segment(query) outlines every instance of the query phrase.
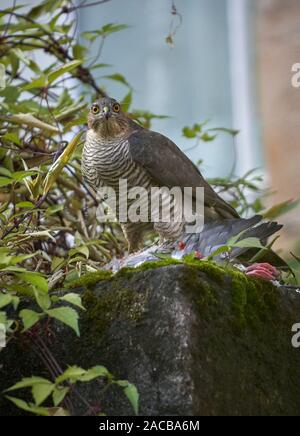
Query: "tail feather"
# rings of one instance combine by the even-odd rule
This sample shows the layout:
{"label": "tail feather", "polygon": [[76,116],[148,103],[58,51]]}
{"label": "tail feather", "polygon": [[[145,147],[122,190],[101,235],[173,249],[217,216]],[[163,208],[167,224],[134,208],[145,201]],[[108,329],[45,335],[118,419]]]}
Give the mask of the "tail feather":
{"label": "tail feather", "polygon": [[[200,233],[192,234],[186,234],[181,238],[185,245],[184,250],[186,254],[196,251],[201,252],[204,257],[209,256],[219,248],[226,245],[230,239],[241,234],[239,241],[248,238],[258,238],[264,246],[267,244],[268,238],[279,231],[283,226],[275,222],[271,222],[261,223],[262,217],[258,215],[248,219],[230,219],[217,222],[210,222],[204,225],[203,229]],[[237,247],[232,249],[230,256],[233,258],[244,257],[250,259],[259,249],[247,248],[241,248]],[[276,264],[280,263],[285,265],[285,262],[274,253],[273,260],[276,260]]]}

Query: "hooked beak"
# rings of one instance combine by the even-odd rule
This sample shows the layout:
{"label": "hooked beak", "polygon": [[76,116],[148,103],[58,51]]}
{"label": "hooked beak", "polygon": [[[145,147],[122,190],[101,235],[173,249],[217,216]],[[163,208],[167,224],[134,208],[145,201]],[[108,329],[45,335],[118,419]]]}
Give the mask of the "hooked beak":
{"label": "hooked beak", "polygon": [[103,113],[106,119],[110,118],[109,117],[109,109],[106,105],[103,109]]}

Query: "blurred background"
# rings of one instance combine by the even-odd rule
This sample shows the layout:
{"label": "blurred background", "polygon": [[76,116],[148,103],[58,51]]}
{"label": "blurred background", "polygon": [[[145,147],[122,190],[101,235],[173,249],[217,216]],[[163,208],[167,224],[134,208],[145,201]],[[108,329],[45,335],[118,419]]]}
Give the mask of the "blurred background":
{"label": "blurred background", "polygon": [[[86,31],[109,22],[127,23],[132,25],[120,38],[116,36],[109,39],[103,50],[103,58],[117,67],[134,87],[134,107],[147,108],[155,113],[171,115],[172,119],[156,122],[155,128],[169,136],[184,149],[188,146],[181,134],[182,126],[209,119],[213,127],[226,127],[241,130],[236,140],[237,155],[236,172],[240,175],[253,168],[259,168],[264,176],[266,186],[271,186],[275,194],[270,200],[270,204],[300,197],[300,89],[292,86],[292,66],[300,60],[300,1],[294,0],[176,0],[174,4],[182,19],[173,38],[174,48],[170,47],[165,41],[169,33],[172,20],[171,10],[172,2],[167,0],[113,0],[94,9],[83,9],[80,13],[80,29]],[[202,144],[188,155],[195,160],[204,159],[203,170],[207,176],[226,176],[232,167],[234,159],[234,145],[231,138],[221,135],[215,142]],[[284,248],[293,247],[300,253],[300,225],[298,209],[283,217],[285,237],[279,242]],[[121,98],[120,89],[116,86],[109,89],[116,98]]]}
{"label": "blurred background", "polygon": [[[146,109],[156,114],[169,115],[169,119],[155,121],[152,127],[171,138],[184,150],[191,148],[191,142],[182,136],[182,127],[209,120],[208,126],[232,128],[241,131],[234,142],[230,135],[220,134],[215,141],[201,144],[187,154],[195,161],[204,160],[202,170],[206,177],[227,176],[235,165],[236,174],[241,175],[255,167],[263,175],[265,187],[271,187],[275,194],[268,200],[270,205],[290,199],[300,198],[300,148],[299,144],[300,128],[300,88],[292,87],[293,65],[300,62],[300,0],[108,0],[96,6],[77,9],[78,33],[97,29],[108,23],[129,24],[130,28],[105,40],[99,61],[113,65],[114,69],[124,75],[133,88],[133,108]],[[300,255],[300,224],[298,208],[283,217],[284,233],[279,244],[286,249],[292,249]],[[99,78],[111,96],[121,100],[126,93],[122,85]],[[11,6],[13,1],[1,0],[1,5]],[[100,47],[92,46],[92,52],[96,55]],[[177,15],[171,13],[175,6]],[[31,6],[38,2],[30,0]],[[91,0],[84,3],[98,3]]]}

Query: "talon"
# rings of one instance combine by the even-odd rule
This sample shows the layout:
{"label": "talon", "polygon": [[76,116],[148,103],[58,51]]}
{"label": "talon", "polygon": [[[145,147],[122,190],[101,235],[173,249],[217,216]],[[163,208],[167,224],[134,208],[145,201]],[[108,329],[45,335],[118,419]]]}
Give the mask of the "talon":
{"label": "talon", "polygon": [[261,278],[268,281],[276,280],[276,278],[280,275],[278,270],[273,266],[267,263],[257,263],[248,267],[245,272],[246,275],[252,277]]}

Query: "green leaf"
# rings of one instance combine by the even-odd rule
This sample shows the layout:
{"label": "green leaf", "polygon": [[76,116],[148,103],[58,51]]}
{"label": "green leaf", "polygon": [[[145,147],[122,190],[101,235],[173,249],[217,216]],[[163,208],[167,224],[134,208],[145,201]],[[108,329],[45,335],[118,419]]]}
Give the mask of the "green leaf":
{"label": "green leaf", "polygon": [[46,293],[48,292],[48,285],[47,281],[40,273],[34,272],[29,272],[28,270],[28,272],[20,274],[18,277],[24,281],[33,285],[38,289]]}
{"label": "green leaf", "polygon": [[52,84],[55,80],[64,74],[71,71],[75,69],[80,65],[82,64],[82,60],[75,60],[61,66],[57,68],[48,75],[48,84]]}
{"label": "green leaf", "polygon": [[209,135],[206,131],[205,133],[201,135],[201,140],[205,142],[210,142],[216,139],[217,135]]}
{"label": "green leaf", "polygon": [[35,208],[35,206],[32,202],[26,201],[22,201],[24,202],[20,202],[16,204],[16,207],[22,209],[22,208],[31,209]]}
{"label": "green leaf", "polygon": [[184,127],[182,131],[184,136],[187,138],[196,138],[197,136],[197,132],[192,128],[188,127]]}
{"label": "green leaf", "polygon": [[84,32],[80,35],[88,40],[92,42],[98,37],[100,36],[105,37],[109,35],[110,34],[129,28],[130,26],[124,24],[120,24],[108,23],[101,28],[96,30]]}
{"label": "green leaf", "polygon": [[19,408],[25,411],[29,412],[42,416],[50,416],[49,412],[48,412],[47,408],[42,407],[38,407],[27,403],[24,401],[20,399],[8,396],[6,396],[7,399],[13,403]]}
{"label": "green leaf", "polygon": [[12,302],[12,296],[9,294],[4,294],[0,292],[0,308],[2,308],[8,305]]}
{"label": "green leaf", "polygon": [[45,212],[46,216],[50,216],[55,214],[56,213],[61,211],[64,210],[65,206],[62,204],[57,204],[59,205],[55,205],[48,207],[46,211]]}
{"label": "green leaf", "polygon": [[81,247],[76,247],[69,250],[69,256],[71,257],[79,253],[84,255],[86,258],[87,260],[89,257],[89,250],[87,246],[79,246]]}
{"label": "green leaf", "polygon": [[4,167],[0,167],[0,174],[3,176],[11,178],[11,171]]}
{"label": "green leaf", "polygon": [[229,134],[234,137],[238,135],[240,132],[241,131],[227,128],[222,128],[222,127],[220,128],[212,128],[208,129],[208,131],[221,132]]}
{"label": "green leaf", "polygon": [[[0,250],[0,265],[6,265],[10,264],[12,258],[13,257],[9,256],[9,250],[7,249],[3,249],[5,250]],[[0,269],[2,269],[1,267]]]}
{"label": "green leaf", "polygon": [[129,92],[124,98],[121,102],[121,105],[124,112],[128,112],[129,109],[131,105],[132,101],[132,91],[129,91]]}
{"label": "green leaf", "polygon": [[123,84],[128,87],[131,87],[129,83],[127,81],[124,76],[118,73],[115,73],[115,74],[103,76],[104,78],[115,81],[119,82]]}
{"label": "green leaf", "polygon": [[283,202],[276,205],[272,207],[266,212],[263,215],[265,219],[272,220],[277,218],[283,215],[288,213],[298,207],[300,203],[300,199],[296,201],[290,200]]}
{"label": "green leaf", "polygon": [[30,126],[30,127],[34,127],[51,132],[55,133],[59,133],[60,132],[58,128],[44,122],[38,119],[31,114],[18,113],[20,114],[15,114],[10,117],[10,120],[14,123],[22,125],[24,124]]}
{"label": "green leaf", "polygon": [[72,46],[73,57],[77,59],[84,59],[85,53],[86,55],[87,48],[85,46],[77,44],[76,44]]}
{"label": "green leaf", "polygon": [[40,314],[32,310],[26,309],[24,309],[20,311],[20,316],[22,320],[24,327],[24,331],[26,331],[29,329],[39,321],[42,314]]}
{"label": "green leaf", "polygon": [[60,384],[65,381],[68,380],[72,383],[74,383],[79,380],[79,378],[83,376],[86,372],[87,371],[82,368],[77,366],[71,366],[62,374],[56,378],[55,383],[56,381],[56,385]]}
{"label": "green leaf", "polygon": [[55,182],[57,177],[61,174],[61,172],[64,167],[68,162],[74,152],[76,147],[79,143],[83,133],[81,130],[69,143],[64,151],[58,159],[54,163],[50,168],[44,181],[43,186],[43,195],[46,195],[52,186]]}
{"label": "green leaf", "polygon": [[55,270],[60,268],[61,267],[62,267],[65,262],[65,260],[64,258],[60,258],[60,257],[55,256],[52,258],[51,267],[51,272],[55,271]]}
{"label": "green leaf", "polygon": [[32,393],[35,403],[36,406],[40,406],[49,396],[53,391],[55,386],[54,384],[49,381],[46,380],[45,382],[41,383],[34,384],[32,387]]}
{"label": "green leaf", "polygon": [[76,333],[78,337],[80,334],[78,324],[78,315],[77,311],[72,308],[68,307],[60,307],[62,308],[58,308],[47,310],[46,312],[49,316],[58,320],[72,328]]}
{"label": "green leaf", "polygon": [[54,407],[58,406],[63,400],[68,393],[70,389],[69,387],[64,387],[58,386],[54,388],[52,396]]}
{"label": "green leaf", "polygon": [[251,238],[246,238],[242,240],[238,241],[231,245],[229,242],[228,245],[232,247],[232,246],[242,248],[256,248],[263,249],[267,248],[263,246],[258,238],[250,237]]}
{"label": "green leaf", "polygon": [[95,366],[87,370],[83,375],[78,378],[81,382],[87,382],[99,377],[106,377],[111,378],[112,376],[108,370],[103,366],[102,366],[98,365],[100,366]]}
{"label": "green leaf", "polygon": [[22,62],[26,65],[29,66],[30,62],[30,58],[28,56],[27,57],[25,52],[24,52],[19,48],[13,48],[12,51],[13,55],[19,59]]}
{"label": "green leaf", "polygon": [[21,86],[24,91],[38,88],[45,88],[47,85],[47,78],[45,75],[41,75],[41,76],[35,79],[29,83],[25,85]]}
{"label": "green leaf", "polygon": [[13,296],[12,299],[12,303],[14,310],[17,310],[18,307],[20,302],[20,298],[17,296]]}
{"label": "green leaf", "polygon": [[105,25],[98,31],[99,36],[100,35],[107,35],[111,33],[120,32],[118,31],[124,30],[131,27],[125,24],[119,24],[109,23]]}
{"label": "green leaf", "polygon": [[139,401],[139,395],[136,387],[132,384],[125,380],[120,380],[115,382],[115,384],[116,384],[123,388],[125,394],[129,400],[131,404],[136,415],[138,415]]}
{"label": "green leaf", "polygon": [[230,247],[226,245],[227,246],[222,246],[217,249],[209,255],[207,259],[210,260],[212,260],[217,256],[223,253],[230,251]]}
{"label": "green leaf", "polygon": [[80,296],[78,294],[74,293],[69,293],[65,295],[64,296],[59,298],[60,300],[65,301],[74,305],[84,310],[86,309],[82,306],[82,300]]}
{"label": "green leaf", "polygon": [[35,297],[38,304],[42,310],[47,310],[50,308],[51,304],[51,300],[48,294],[48,293],[45,292],[37,289],[35,289],[34,292]]}
{"label": "green leaf", "polygon": [[15,384],[6,390],[6,392],[8,392],[16,390],[25,388],[32,387],[37,384],[41,384],[50,383],[49,380],[42,377],[32,376],[33,377],[28,377],[24,378],[20,381]]}
{"label": "green leaf", "polygon": [[5,177],[0,176],[0,187],[3,186],[7,186],[13,183],[14,181],[13,179]]}
{"label": "green leaf", "polygon": [[13,142],[14,144],[21,145],[21,143],[22,143],[17,134],[17,133],[12,132],[8,132],[3,136],[3,140],[4,139],[10,142]]}
{"label": "green leaf", "polygon": [[38,174],[38,171],[30,170],[32,171],[26,170],[28,171],[21,171],[13,172],[11,176],[14,180],[18,182],[28,177],[33,176]]}
{"label": "green leaf", "polygon": [[132,384],[128,383],[128,385],[124,390],[125,395],[126,395],[130,402],[136,415],[138,415],[139,399],[139,395],[136,387]]}

